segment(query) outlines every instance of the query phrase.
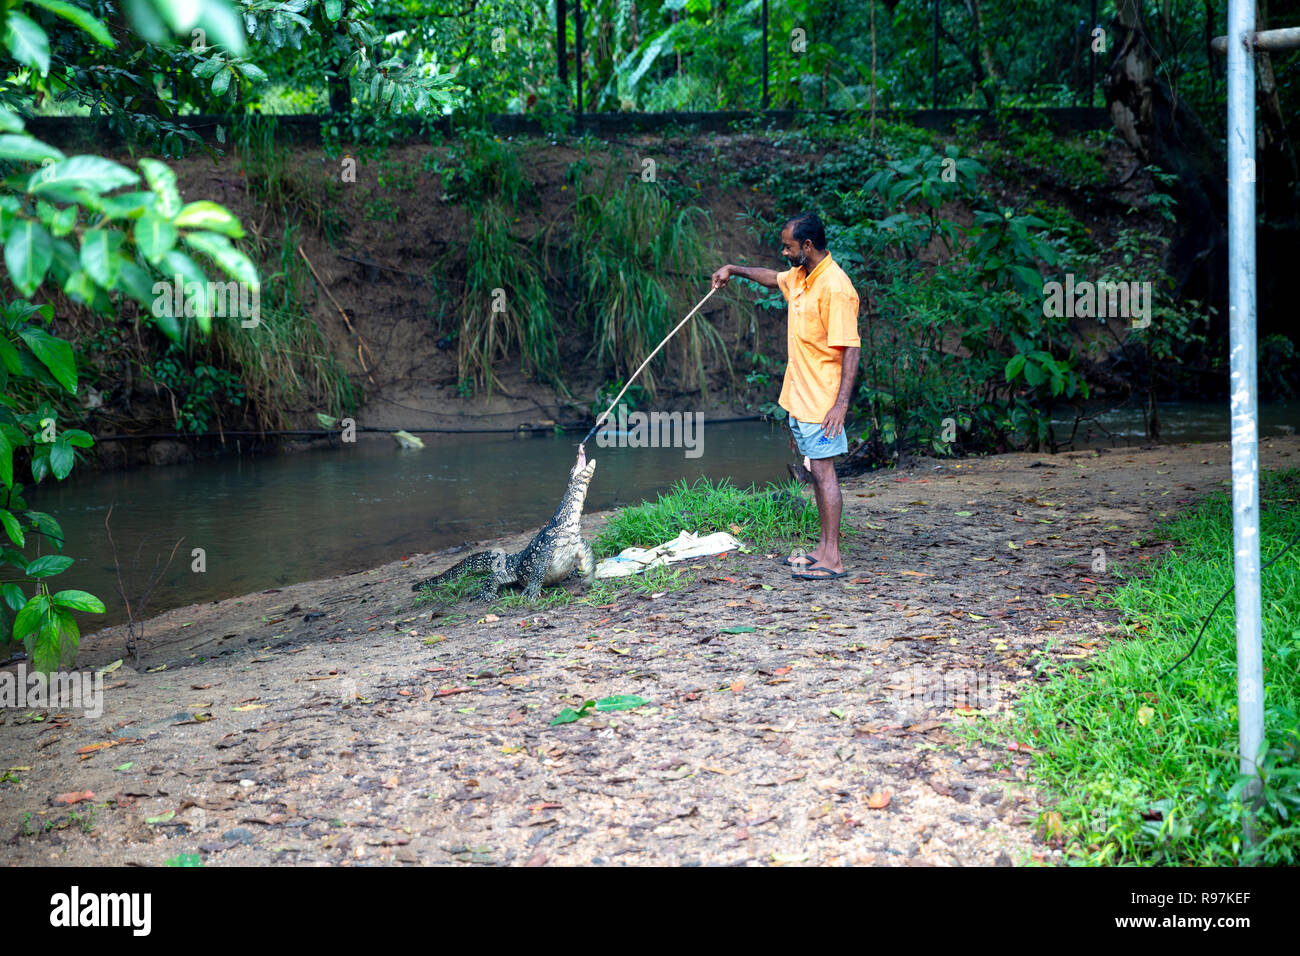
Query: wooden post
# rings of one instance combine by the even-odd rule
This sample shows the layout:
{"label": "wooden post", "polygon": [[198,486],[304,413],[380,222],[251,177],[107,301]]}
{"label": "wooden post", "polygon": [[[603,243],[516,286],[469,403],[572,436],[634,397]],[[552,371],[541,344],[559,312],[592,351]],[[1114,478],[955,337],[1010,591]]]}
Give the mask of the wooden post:
{"label": "wooden post", "polygon": [[[1295,27],[1252,32],[1250,44],[1253,49],[1269,52],[1279,52],[1288,51],[1300,48],[1300,27]],[[1228,49],[1228,38],[1224,36],[1214,38],[1210,47],[1216,52],[1222,54],[1226,53]]]}

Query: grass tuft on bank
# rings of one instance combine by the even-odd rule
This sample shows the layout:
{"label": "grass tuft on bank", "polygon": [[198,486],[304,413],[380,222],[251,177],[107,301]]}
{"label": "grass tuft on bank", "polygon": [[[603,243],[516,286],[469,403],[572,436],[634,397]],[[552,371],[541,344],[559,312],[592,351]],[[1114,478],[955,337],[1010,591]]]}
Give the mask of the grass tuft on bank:
{"label": "grass tuft on bank", "polygon": [[794,481],[771,485],[760,491],[754,486],[738,488],[725,479],[715,483],[703,476],[688,486],[683,479],[655,501],[623,509],[608,520],[595,544],[598,555],[616,554],[628,547],[651,547],[676,537],[683,529],[701,535],[725,530],[758,548],[766,548],[778,542],[814,543],[819,532],[817,508],[803,495]]}
{"label": "grass tuft on bank", "polygon": [[[1064,667],[1024,695],[1003,731],[1037,749],[1032,778],[1059,799],[1040,817],[1040,833],[1065,845],[1068,860],[1085,864],[1172,865],[1295,864],[1300,861],[1300,555],[1298,544],[1262,573],[1265,732],[1264,787],[1252,804],[1259,841],[1253,849],[1242,845],[1243,781],[1238,775],[1235,616],[1232,596],[1216,612],[1197,651],[1166,678],[1159,676],[1189,650],[1205,616],[1233,579],[1232,516],[1228,492],[1215,493],[1189,512],[1158,527],[1152,538],[1173,542],[1178,550],[1153,568],[1122,570],[1120,585],[1104,600],[1119,613],[1127,637],[1114,642],[1085,666]],[[1274,558],[1300,530],[1300,469],[1262,475],[1261,562]]]}

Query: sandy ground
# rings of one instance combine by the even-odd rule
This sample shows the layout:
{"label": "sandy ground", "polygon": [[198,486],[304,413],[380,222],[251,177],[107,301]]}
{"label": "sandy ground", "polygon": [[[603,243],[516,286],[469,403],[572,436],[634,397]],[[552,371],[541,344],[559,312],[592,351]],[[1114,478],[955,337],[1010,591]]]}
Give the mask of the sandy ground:
{"label": "sandy ground", "polygon": [[[1025,781],[1034,752],[1013,741],[971,746],[954,730],[976,713],[1008,709],[1045,657],[1082,666],[1114,633],[1114,616],[1084,603],[1108,584],[1096,558],[1129,565],[1152,559],[1166,547],[1138,545],[1142,530],[1227,482],[1228,446],[1206,444],[1049,455],[1016,454],[858,477],[845,483],[846,565],[851,575],[834,582],[796,582],[774,553],[733,553],[692,565],[692,585],[654,595],[626,591],[609,606],[491,611],[473,603],[441,614],[413,606],[411,583],[457,560],[451,554],[417,555],[373,570],[171,611],[149,622],[139,668],[129,659],[105,678],[104,713],[96,719],[50,709],[0,710],[0,836],[4,861],[16,864],[156,864],[191,853],[207,864],[816,864],[1009,865],[1057,859],[1034,832],[1043,799]],[[561,709],[609,695],[640,695],[647,705],[550,726]],[[80,664],[99,668],[124,656],[122,628],[87,637]],[[1265,467],[1300,466],[1300,438],[1266,439],[1260,453]],[[61,794],[94,794],[72,807],[54,805]],[[491,544],[518,548],[527,534]],[[597,514],[584,521],[590,535],[605,517]]]}

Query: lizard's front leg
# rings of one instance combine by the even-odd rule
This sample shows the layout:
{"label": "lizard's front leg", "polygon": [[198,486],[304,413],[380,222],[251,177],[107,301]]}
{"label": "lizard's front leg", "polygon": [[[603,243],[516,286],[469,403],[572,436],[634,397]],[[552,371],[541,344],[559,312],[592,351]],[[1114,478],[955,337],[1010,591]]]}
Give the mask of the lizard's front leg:
{"label": "lizard's front leg", "polygon": [[492,570],[479,593],[478,600],[486,602],[497,600],[499,586],[514,583],[517,579],[516,574],[510,570],[508,563],[508,555],[500,551],[495,551],[493,555],[493,563]]}
{"label": "lizard's front leg", "polygon": [[534,557],[533,562],[526,568],[521,567],[521,582],[525,583],[524,596],[531,601],[535,601],[539,599],[549,561],[549,557],[543,554],[539,554]]}
{"label": "lizard's front leg", "polygon": [[578,570],[582,577],[586,587],[590,588],[595,580],[595,568],[596,564],[593,550],[590,544],[584,540],[580,543]]}

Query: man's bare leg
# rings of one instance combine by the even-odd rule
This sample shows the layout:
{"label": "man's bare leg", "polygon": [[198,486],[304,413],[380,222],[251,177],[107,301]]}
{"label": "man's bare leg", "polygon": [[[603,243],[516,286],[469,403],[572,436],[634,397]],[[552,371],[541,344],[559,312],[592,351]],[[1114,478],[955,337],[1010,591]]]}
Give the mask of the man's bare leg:
{"label": "man's bare leg", "polygon": [[839,535],[842,507],[842,496],[832,457],[810,461],[821,531],[818,546],[809,553],[809,557],[817,562],[818,566],[837,573],[843,570],[841,554],[839,548]]}
{"label": "man's bare leg", "polygon": [[[812,564],[821,562],[825,551],[824,522],[817,545],[808,551],[797,550],[795,554],[790,555],[792,566],[797,570],[801,570]],[[814,482],[813,489],[818,508],[819,516],[822,512],[822,494],[820,489]]]}
{"label": "man's bare leg", "polygon": [[[791,567],[800,570],[817,561],[822,548],[822,540],[819,540],[818,545],[808,553],[798,549],[792,553],[787,560]],[[788,440],[791,453],[802,457],[805,462],[811,463],[807,457],[802,455],[797,446],[792,435],[788,435]],[[819,494],[815,483],[811,481],[811,472],[807,472],[810,480],[806,483],[812,484],[815,497]],[[793,469],[797,467],[805,471],[801,462],[799,466],[790,466],[794,475]],[[820,500],[818,496],[819,508],[820,514]]]}
{"label": "man's bare leg", "polygon": [[[824,492],[822,487],[815,477],[815,473],[809,472],[814,475],[812,487],[818,510],[820,529],[818,544],[806,554],[808,564],[820,564],[823,560],[826,550],[825,523],[821,517],[824,513]],[[810,461],[810,466],[816,463]]]}

